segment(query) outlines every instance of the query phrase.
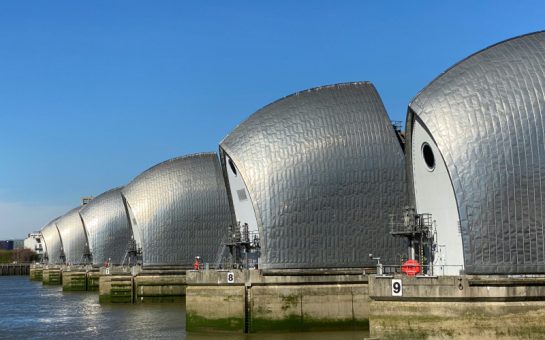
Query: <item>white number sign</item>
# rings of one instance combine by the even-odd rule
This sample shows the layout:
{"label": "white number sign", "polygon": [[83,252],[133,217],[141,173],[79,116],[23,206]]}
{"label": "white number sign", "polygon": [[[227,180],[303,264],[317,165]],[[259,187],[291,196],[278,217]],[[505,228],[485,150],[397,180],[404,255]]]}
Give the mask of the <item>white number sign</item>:
{"label": "white number sign", "polygon": [[402,296],[403,294],[402,280],[400,279],[392,279],[391,284],[392,296]]}
{"label": "white number sign", "polygon": [[233,272],[228,272],[227,275],[227,283],[234,283],[235,281],[235,277]]}

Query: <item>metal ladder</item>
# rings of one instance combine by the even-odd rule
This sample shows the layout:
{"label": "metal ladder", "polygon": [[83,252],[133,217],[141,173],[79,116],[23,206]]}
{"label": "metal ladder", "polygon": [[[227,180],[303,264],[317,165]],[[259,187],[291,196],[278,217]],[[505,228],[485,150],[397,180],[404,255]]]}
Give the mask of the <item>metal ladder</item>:
{"label": "metal ladder", "polygon": [[218,249],[215,260],[214,267],[215,269],[219,269],[219,267],[223,258],[223,255],[225,251],[226,247],[226,243],[228,235],[225,235],[222,237],[221,244]]}

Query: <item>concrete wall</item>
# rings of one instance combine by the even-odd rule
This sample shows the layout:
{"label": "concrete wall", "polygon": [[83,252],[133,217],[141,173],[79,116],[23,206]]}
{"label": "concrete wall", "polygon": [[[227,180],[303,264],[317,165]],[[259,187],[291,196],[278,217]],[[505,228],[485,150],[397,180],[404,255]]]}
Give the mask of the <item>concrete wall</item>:
{"label": "concrete wall", "polygon": [[[461,338],[474,337],[495,339],[496,338],[542,338],[545,334],[545,277],[521,277],[513,278],[498,276],[471,276],[466,275],[429,278],[423,278],[400,276],[378,278],[372,275],[369,280],[369,294],[371,299],[369,320],[371,336],[382,338],[407,338],[448,337]],[[392,296],[392,283],[394,279],[402,281],[402,296]]]}
{"label": "concrete wall", "polygon": [[62,273],[61,268],[57,267],[46,267],[43,269],[42,278],[42,283],[45,285],[61,285],[62,283]]}
{"label": "concrete wall", "polygon": [[188,286],[186,290],[186,328],[188,332],[222,330],[224,331],[243,332],[244,328],[245,307],[244,300],[244,285],[237,285],[235,286]]}
{"label": "concrete wall", "polygon": [[518,301],[502,302],[483,301],[467,302],[436,302],[428,301],[424,302],[406,301],[372,301],[370,307],[370,333],[372,337],[383,339],[408,339],[443,338],[508,339],[542,339],[545,335],[545,301],[530,301],[522,302]]}
{"label": "concrete wall", "polygon": [[28,264],[0,264],[0,276],[12,276],[29,275],[30,269],[30,265]]}
{"label": "concrete wall", "polygon": [[73,271],[63,270],[62,275],[62,283],[63,291],[87,291],[87,275],[86,271]]}
{"label": "concrete wall", "polygon": [[185,274],[169,275],[162,275],[159,273],[154,275],[138,275],[134,277],[135,291],[135,302],[139,303],[150,302],[170,302],[183,301],[183,299],[186,294],[186,283]]}
{"label": "concrete wall", "polygon": [[99,274],[99,301],[102,303],[135,303],[158,302],[172,302],[183,301],[186,291],[186,287],[185,270],[177,269],[158,269],[142,270],[137,267],[128,268],[118,267],[102,268]]}
{"label": "concrete wall", "polygon": [[99,278],[99,303],[133,303],[133,276],[129,273],[125,274],[115,274],[111,275],[107,274],[101,274]]}
{"label": "concrete wall", "polygon": [[[409,301],[437,301],[441,302],[448,301],[500,301],[545,300],[545,277],[511,278],[499,276],[472,276],[468,275],[458,276],[420,277],[410,277],[398,275],[394,277],[377,277],[373,275],[369,280],[369,294],[372,300]],[[392,279],[402,279],[402,296],[392,296]]]}
{"label": "concrete wall", "polygon": [[43,279],[43,266],[34,264],[30,266],[29,272],[30,280],[37,281],[42,281]]}
{"label": "concrete wall", "polygon": [[368,295],[367,278],[363,275],[304,275],[300,272],[289,275],[261,275],[259,271],[231,271],[234,275],[233,283],[226,282],[229,271],[190,271],[187,275],[186,307],[187,311],[186,326],[189,331],[223,331],[246,332],[357,329],[368,329]]}
{"label": "concrete wall", "polygon": [[98,291],[99,289],[99,284],[100,272],[98,271],[91,271],[87,272],[87,291]]}

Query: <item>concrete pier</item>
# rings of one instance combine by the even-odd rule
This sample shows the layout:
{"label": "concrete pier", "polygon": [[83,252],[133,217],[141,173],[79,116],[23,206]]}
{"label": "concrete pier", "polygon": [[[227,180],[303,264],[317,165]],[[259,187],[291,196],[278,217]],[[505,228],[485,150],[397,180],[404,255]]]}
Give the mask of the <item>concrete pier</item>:
{"label": "concrete pier", "polygon": [[109,274],[109,271],[103,271],[99,278],[99,303],[134,303],[134,283],[132,274],[130,272],[124,273],[122,272]]}
{"label": "concrete pier", "polygon": [[135,302],[139,303],[152,302],[172,302],[183,301],[186,294],[186,271],[181,269],[155,269],[147,270],[145,269],[139,273],[134,277],[135,297]]}
{"label": "concrete pier", "polygon": [[87,291],[87,274],[85,269],[79,270],[74,268],[66,267],[62,272],[62,283],[63,291]]}
{"label": "concrete pier", "polygon": [[98,268],[95,268],[83,266],[65,266],[62,271],[62,281],[63,291],[98,291],[99,279],[99,272]]}
{"label": "concrete pier", "polygon": [[10,264],[0,264],[0,276],[29,275],[30,268],[30,264],[8,263]]}
{"label": "concrete pier", "polygon": [[87,278],[87,291],[98,291],[99,289],[99,283],[100,273],[98,269],[99,268],[93,268],[92,270],[88,270],[87,273],[86,280]]}
{"label": "concrete pier", "polygon": [[45,266],[43,269],[42,279],[42,283],[45,285],[61,285],[62,283],[62,270],[60,267],[56,266]]}
{"label": "concrete pier", "polygon": [[186,286],[185,269],[167,268],[149,268],[142,269],[138,267],[129,268],[115,267],[113,268],[101,268],[99,280],[99,301],[102,303],[136,303],[159,302],[172,302],[183,301],[186,291]]}
{"label": "concrete pier", "polygon": [[[476,337],[483,338],[521,337],[526,338],[539,338],[545,336],[545,277],[470,276],[412,277],[398,275],[390,277],[369,277],[369,292],[371,300],[369,321],[371,336],[381,338],[419,338],[448,336],[458,338]],[[400,283],[394,287],[395,282]]]}
{"label": "concrete pier", "polygon": [[42,281],[43,279],[43,266],[40,264],[31,264],[29,270],[29,272],[30,280],[37,281]]}
{"label": "concrete pier", "polygon": [[256,270],[234,270],[230,271],[188,271],[186,294],[186,327],[189,332],[210,331],[250,332],[331,330],[350,329],[368,329],[369,304],[367,276],[362,274],[362,270],[341,272],[309,271],[273,272],[263,272]]}

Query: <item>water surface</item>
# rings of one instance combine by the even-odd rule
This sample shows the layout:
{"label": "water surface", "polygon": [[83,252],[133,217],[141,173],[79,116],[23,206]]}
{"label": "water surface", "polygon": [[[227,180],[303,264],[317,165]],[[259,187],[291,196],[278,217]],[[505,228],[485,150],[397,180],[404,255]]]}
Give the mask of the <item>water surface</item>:
{"label": "water surface", "polygon": [[313,339],[334,340],[360,340],[368,337],[368,332],[342,332],[254,334],[250,335],[212,334],[185,334],[185,303],[144,304],[126,305],[99,305],[97,292],[62,292],[61,286],[43,286],[41,282],[30,281],[27,276],[1,276],[0,281],[0,338],[19,339],[94,339],[98,338],[103,339],[172,339],[205,340],[217,339],[228,340],[282,340],[286,339],[309,340]]}

